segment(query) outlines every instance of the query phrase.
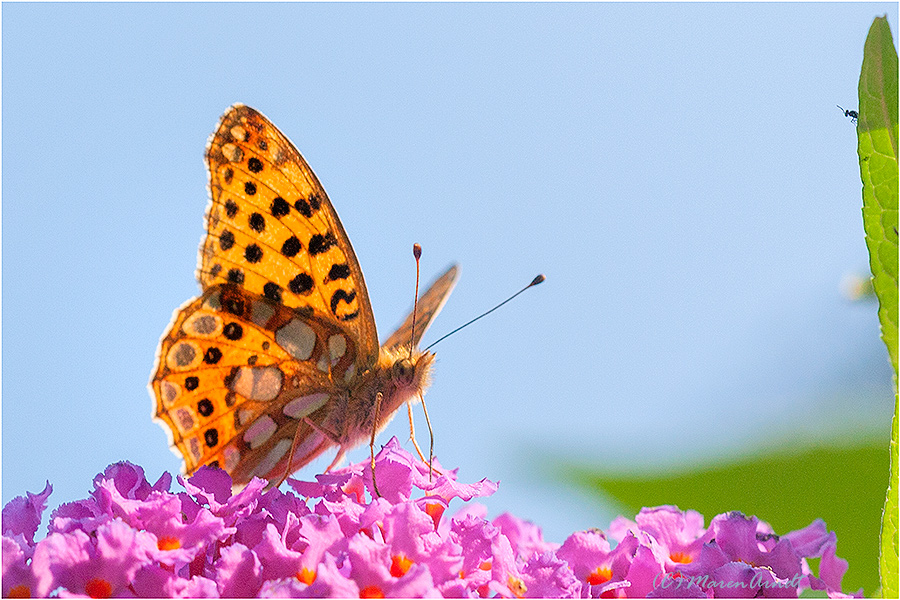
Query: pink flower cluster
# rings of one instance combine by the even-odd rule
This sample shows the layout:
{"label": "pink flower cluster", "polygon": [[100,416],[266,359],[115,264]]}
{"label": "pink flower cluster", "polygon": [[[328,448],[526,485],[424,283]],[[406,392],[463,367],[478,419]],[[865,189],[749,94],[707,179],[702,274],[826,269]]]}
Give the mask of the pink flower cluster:
{"label": "pink flower cluster", "polygon": [[[606,534],[598,529],[574,533],[560,545],[544,541],[539,527],[507,514],[487,522],[483,505],[466,503],[451,519],[443,516],[452,499],[465,501],[494,494],[498,485],[485,479],[475,484],[459,484],[454,473],[436,464],[434,477],[393,438],[376,457],[380,497],[373,498],[369,460],[316,477],[316,482],[288,481],[294,492],[264,491],[265,481],[256,480],[234,495],[226,472],[205,468],[186,480],[178,478],[185,491],[170,492],[171,476],[167,473],[151,486],[141,468],[128,463],[113,464],[97,477],[87,499],[61,505],[51,515],[48,535],[35,544],[34,540],[51,488],[10,501],[2,511],[2,592],[4,597],[50,596],[111,597],[609,597],[796,597],[803,588],[823,589],[832,597],[844,597],[839,584],[848,564],[835,556],[836,537],[820,520],[801,530],[777,537],[767,524],[736,512],[719,515],[704,529],[702,515],[668,506],[642,510],[633,521],[617,518]],[[821,557],[818,578],[811,573],[805,558]]]}

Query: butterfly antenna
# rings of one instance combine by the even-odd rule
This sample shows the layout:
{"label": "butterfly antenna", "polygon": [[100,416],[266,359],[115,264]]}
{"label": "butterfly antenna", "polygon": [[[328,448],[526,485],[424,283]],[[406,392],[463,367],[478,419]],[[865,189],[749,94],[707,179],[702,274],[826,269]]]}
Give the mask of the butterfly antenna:
{"label": "butterfly antenna", "polygon": [[[410,340],[409,353],[411,359],[415,342],[415,327],[417,312],[418,293],[420,278],[420,261],[422,250],[420,244],[414,242],[413,249],[413,253],[416,263],[416,282]],[[433,469],[432,465],[433,453],[433,432],[424,402],[424,398],[420,395],[430,436],[430,449],[428,462],[429,468],[429,481],[431,480]],[[411,409],[409,410],[411,438],[416,449],[424,462],[424,458],[416,443],[413,426],[412,414]],[[410,408],[409,402],[407,405]]]}
{"label": "butterfly antenna", "polygon": [[543,274],[539,274],[526,286],[505,300],[494,307],[455,329],[441,337],[426,348],[425,352],[443,340],[459,331],[491,313],[512,300],[519,295],[528,289],[545,281],[545,277]]}
{"label": "butterfly antenna", "polygon": [[413,253],[416,263],[416,282],[414,298],[414,306],[412,316],[411,334],[410,338],[409,355],[412,359],[413,350],[415,343],[415,329],[417,310],[418,293],[420,276],[420,261],[422,250],[420,244],[414,242],[413,249]]}

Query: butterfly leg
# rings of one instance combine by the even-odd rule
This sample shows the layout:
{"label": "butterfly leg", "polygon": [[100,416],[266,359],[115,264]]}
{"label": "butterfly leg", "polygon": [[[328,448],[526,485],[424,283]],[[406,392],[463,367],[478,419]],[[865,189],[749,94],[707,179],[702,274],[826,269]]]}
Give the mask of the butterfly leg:
{"label": "butterfly leg", "polygon": [[345,454],[341,441],[334,433],[318,425],[308,417],[304,417],[301,421],[326,438],[333,444],[339,446],[339,450],[333,461],[325,470],[327,472],[336,466],[343,458]]}
{"label": "butterfly leg", "polygon": [[299,423],[298,424],[293,439],[291,447],[287,457],[284,473],[278,481],[273,487],[277,488],[287,479],[291,472],[291,465],[296,448],[300,437],[300,433],[302,429]]}
{"label": "butterfly leg", "polygon": [[374,410],[374,417],[370,441],[370,448],[371,466],[374,490],[377,496],[381,497],[380,491],[378,490],[376,478],[374,446],[377,427],[379,420],[379,413],[383,397],[383,393],[379,391],[376,395]]}
{"label": "butterfly leg", "polygon": [[[307,416],[297,425],[290,450],[287,456],[287,460],[284,473],[274,486],[270,485],[269,487],[279,487],[288,477],[291,473],[291,466],[298,443],[302,437],[304,439],[302,424],[304,423],[330,441],[335,444],[340,444],[336,435],[312,422]],[[342,457],[344,453],[339,453],[338,458]]]}
{"label": "butterfly leg", "polygon": [[[427,410],[425,411],[426,421],[429,431],[431,441],[429,459],[426,461],[422,452],[417,443],[415,436],[413,416],[411,403],[407,402],[410,430],[410,438],[422,462],[429,464],[429,480],[431,480],[432,472],[436,472],[438,476],[442,475],[441,472],[433,468],[432,464],[433,452],[433,434],[427,412]],[[423,408],[425,408],[424,401],[421,397]]]}
{"label": "butterfly leg", "polygon": [[329,466],[325,470],[325,472],[329,472],[333,468],[341,462],[345,455],[345,451],[341,447],[338,451],[335,457]]}
{"label": "butterfly leg", "polygon": [[313,422],[309,417],[305,417],[301,420],[308,425],[313,429],[328,439],[332,443],[338,445],[342,444],[337,435],[330,431]]}
{"label": "butterfly leg", "polygon": [[432,473],[433,469],[432,465],[433,457],[433,431],[427,411],[426,405],[421,391],[419,395],[423,409],[424,415],[425,413],[426,422],[429,432],[430,443],[429,444],[429,458],[428,462],[429,466],[429,480],[431,480]]}

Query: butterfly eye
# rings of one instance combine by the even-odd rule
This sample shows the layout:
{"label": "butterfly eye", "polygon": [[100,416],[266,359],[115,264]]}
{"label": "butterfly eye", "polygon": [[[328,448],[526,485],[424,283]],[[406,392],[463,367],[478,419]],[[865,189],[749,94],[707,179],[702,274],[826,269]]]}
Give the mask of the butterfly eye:
{"label": "butterfly eye", "polygon": [[394,363],[392,367],[392,377],[401,383],[408,384],[412,382],[414,373],[414,367],[411,361],[407,358],[403,358]]}

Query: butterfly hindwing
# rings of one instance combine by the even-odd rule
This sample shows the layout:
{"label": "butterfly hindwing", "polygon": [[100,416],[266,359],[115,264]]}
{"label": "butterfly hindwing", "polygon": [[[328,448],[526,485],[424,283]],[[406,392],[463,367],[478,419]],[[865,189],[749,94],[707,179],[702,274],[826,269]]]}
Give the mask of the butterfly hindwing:
{"label": "butterfly hindwing", "polygon": [[264,476],[284,457],[284,447],[293,442],[298,424],[303,427],[294,454],[295,460],[314,451],[318,454],[333,442],[305,424],[304,417],[314,422],[322,421],[333,403],[340,397],[357,373],[355,342],[338,322],[316,318],[309,309],[292,309],[232,285],[216,285],[180,310],[161,344],[158,368],[152,384],[157,398],[157,416],[169,425],[173,438],[172,443],[184,455],[188,473],[202,464],[215,464],[231,473],[235,483],[246,483],[253,475]]}
{"label": "butterfly hindwing", "polygon": [[294,145],[262,114],[245,105],[235,105],[226,112],[208,143],[206,153],[211,201],[207,216],[207,235],[200,252],[198,277],[204,289],[218,283],[232,283],[250,292],[291,307],[309,307],[319,315],[339,321],[358,342],[359,358],[366,364],[373,365],[378,352],[375,324],[362,272],[348,238],[332,205],[320,183]]}

